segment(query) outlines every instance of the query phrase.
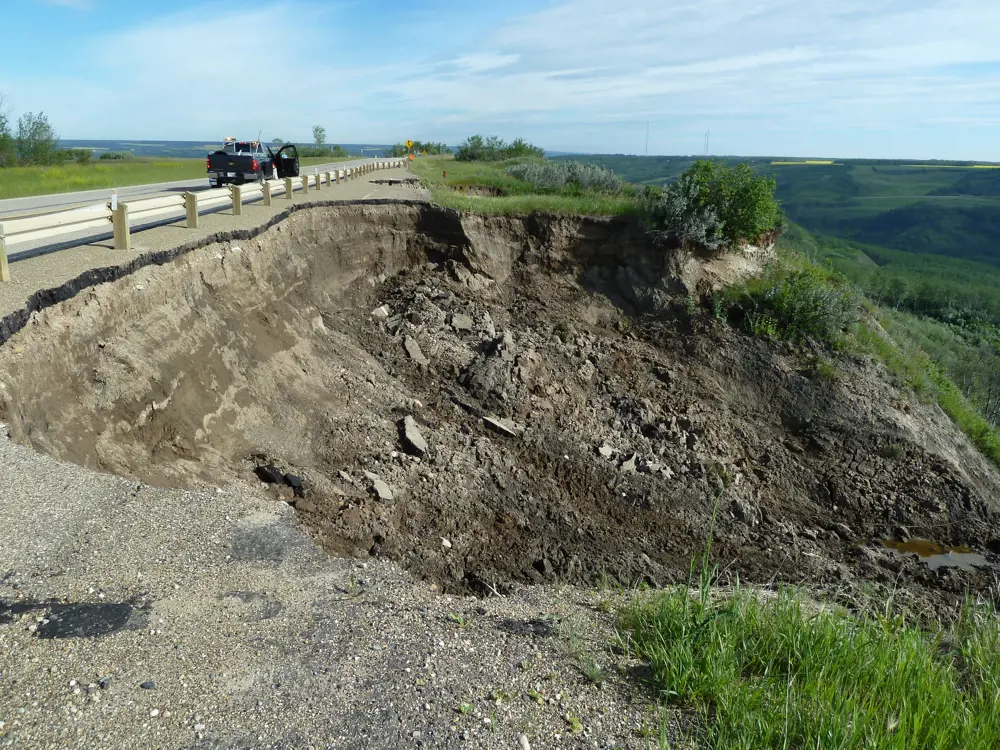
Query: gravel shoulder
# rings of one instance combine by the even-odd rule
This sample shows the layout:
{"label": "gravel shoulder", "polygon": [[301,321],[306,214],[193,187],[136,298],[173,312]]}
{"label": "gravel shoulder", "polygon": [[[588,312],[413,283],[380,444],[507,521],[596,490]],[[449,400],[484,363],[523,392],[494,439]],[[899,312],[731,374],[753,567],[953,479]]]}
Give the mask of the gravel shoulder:
{"label": "gravel shoulder", "polygon": [[[6,480],[0,493],[0,524],[7,530],[0,565],[0,747],[165,747],[285,748],[298,747],[517,747],[521,733],[536,747],[641,747],[641,728],[655,723],[649,698],[626,675],[632,665],[610,651],[614,615],[607,611],[623,594],[544,586],[522,587],[507,596],[482,599],[442,595],[385,560],[334,559],[319,551],[300,526],[291,507],[274,501],[252,486],[205,493],[158,489],[59,462],[2,439],[0,453]],[[578,642],[604,667],[609,681],[598,687],[583,677],[569,644]]]}

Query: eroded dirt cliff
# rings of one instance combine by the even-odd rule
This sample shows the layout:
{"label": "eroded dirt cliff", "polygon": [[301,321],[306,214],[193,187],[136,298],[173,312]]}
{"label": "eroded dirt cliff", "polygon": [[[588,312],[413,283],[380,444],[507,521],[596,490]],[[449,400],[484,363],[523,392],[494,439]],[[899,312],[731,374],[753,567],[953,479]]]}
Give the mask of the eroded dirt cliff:
{"label": "eroded dirt cliff", "polygon": [[993,559],[997,542],[997,473],[938,410],[915,403],[889,385],[879,366],[843,356],[832,379],[809,348],[777,347],[742,335],[706,315],[685,313],[677,299],[716,277],[754,271],[754,258],[731,258],[722,270],[658,244],[625,219],[466,216],[425,204],[400,202],[319,207],[296,211],[255,238],[219,241],[88,289],[6,325],[11,338],[0,350],[0,414],[17,441],[78,464],[167,486],[199,487],[258,482],[272,466],[280,483],[259,488],[293,504],[322,546],[335,555],[385,555],[448,589],[499,591],[511,580],[591,582],[599,578],[659,584],[683,578],[716,524],[714,553],[724,569],[754,581],[837,583],[858,575],[892,585],[903,573],[949,600],[987,580],[990,570],[932,572],[881,547],[880,541],[903,533],[971,547]]}

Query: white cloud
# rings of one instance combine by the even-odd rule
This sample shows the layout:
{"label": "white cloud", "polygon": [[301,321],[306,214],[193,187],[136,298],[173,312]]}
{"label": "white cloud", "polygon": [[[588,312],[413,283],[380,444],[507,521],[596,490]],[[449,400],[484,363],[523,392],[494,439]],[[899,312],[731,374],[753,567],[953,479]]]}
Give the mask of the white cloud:
{"label": "white cloud", "polygon": [[[476,130],[511,137],[522,135],[554,148],[635,150],[647,121],[653,122],[653,149],[670,153],[699,147],[708,128],[721,149],[780,153],[789,143],[811,144],[810,153],[830,153],[845,142],[886,154],[892,129],[936,127],[939,142],[949,128],[975,129],[1000,119],[1000,51],[994,32],[1000,25],[1000,4],[992,0],[840,0],[831,4],[792,0],[558,0],[539,10],[509,18],[482,34],[437,35],[432,57],[418,54],[418,42],[386,43],[376,34],[360,44],[351,16],[327,3],[288,0],[279,4],[248,6],[235,15],[227,4],[207,6],[196,14],[175,15],[95,41],[83,57],[80,82],[60,97],[71,82],[20,77],[0,84],[18,102],[17,92],[57,102],[63,133],[137,137],[198,137],[263,129],[268,136],[303,137],[314,120],[345,140],[397,140],[403,137],[455,141]],[[218,42],[220,27],[229,39],[259,40],[254,50],[237,53]],[[108,131],[108,111],[121,120],[122,128]],[[988,145],[998,159],[1000,146]]]}
{"label": "white cloud", "polygon": [[[988,123],[1000,113],[995,93],[1000,77],[1000,50],[995,42],[995,29],[1000,28],[1000,5],[987,0],[843,0],[837,3],[810,3],[799,0],[703,0],[671,2],[660,0],[565,0],[549,8],[508,22],[489,39],[477,41],[478,55],[519,59],[486,77],[454,69],[448,74],[390,87],[412,107],[428,111],[428,102],[448,112],[447,119],[428,117],[444,125],[458,124],[465,116],[475,124],[538,123],[536,130],[571,129],[574,123],[610,126],[601,131],[606,139],[616,123],[659,120],[661,129],[697,119],[699,128],[735,132],[736,128],[782,131],[792,123],[801,130],[834,124],[847,131],[860,126],[905,127],[938,121],[942,106],[967,123]],[[973,85],[962,65],[997,64]],[[596,143],[576,143],[576,147],[601,147]]]}

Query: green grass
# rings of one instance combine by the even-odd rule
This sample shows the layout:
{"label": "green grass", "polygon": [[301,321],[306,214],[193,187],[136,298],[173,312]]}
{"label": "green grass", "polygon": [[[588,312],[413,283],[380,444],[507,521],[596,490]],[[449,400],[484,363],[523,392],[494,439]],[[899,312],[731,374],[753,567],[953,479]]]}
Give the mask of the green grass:
{"label": "green grass", "polygon": [[631,652],[650,664],[653,683],[665,704],[690,710],[694,716],[694,739],[700,746],[727,750],[777,748],[940,750],[985,750],[1000,746],[1000,619],[992,608],[967,600],[958,625],[935,633],[927,632],[903,618],[879,613],[852,615],[839,609],[820,608],[792,589],[783,589],[774,596],[739,588],[724,597],[711,590],[711,574],[702,573],[700,590],[693,596],[686,584],[639,602],[623,613],[621,622]]}
{"label": "green grass", "polygon": [[640,210],[635,201],[625,196],[579,196],[545,195],[482,196],[470,195],[446,188],[431,188],[432,200],[440,205],[468,212],[495,215],[523,215],[535,212],[541,212],[566,215],[631,215],[638,214]]}
{"label": "green grass", "polygon": [[[538,193],[531,184],[514,178],[503,170],[515,161],[490,163],[472,162],[459,162],[447,157],[429,156],[415,159],[410,170],[431,189],[432,200],[440,205],[464,211],[495,215],[522,215],[534,212],[542,212],[567,215],[635,215],[641,212],[640,202],[629,192],[618,195],[591,193],[578,194]],[[485,195],[462,191],[466,189],[493,191],[497,195]]]}
{"label": "green grass", "polygon": [[111,188],[162,182],[167,182],[206,177],[205,159],[137,159],[119,162],[97,162],[86,165],[72,164],[44,167],[19,167],[4,169],[0,173],[0,199],[24,197],[28,196]]}

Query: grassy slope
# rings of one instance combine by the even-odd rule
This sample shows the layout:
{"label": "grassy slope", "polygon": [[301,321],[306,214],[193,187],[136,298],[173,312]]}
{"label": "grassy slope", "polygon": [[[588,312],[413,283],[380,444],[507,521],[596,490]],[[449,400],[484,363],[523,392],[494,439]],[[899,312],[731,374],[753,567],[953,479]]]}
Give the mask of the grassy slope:
{"label": "grassy slope", "polygon": [[[590,194],[579,195],[551,194],[540,195],[534,191],[531,185],[514,178],[504,172],[505,162],[495,164],[458,162],[449,157],[422,157],[414,160],[412,170],[431,190],[433,200],[441,205],[461,210],[501,215],[522,214],[538,211],[560,214],[609,215],[623,215],[639,212],[638,202],[629,194],[615,196]],[[462,191],[471,187],[496,191],[499,195],[485,195]]]}

